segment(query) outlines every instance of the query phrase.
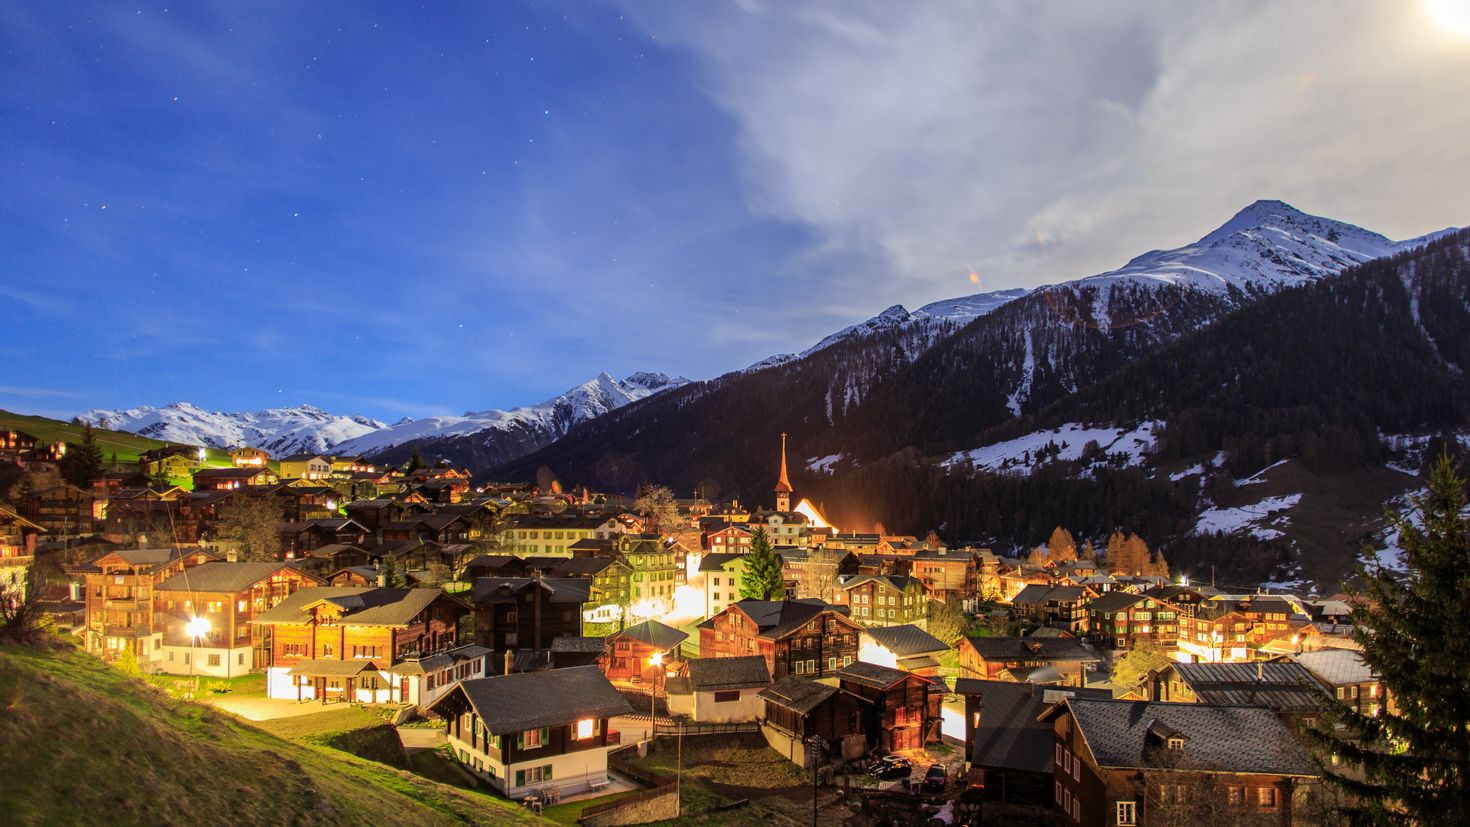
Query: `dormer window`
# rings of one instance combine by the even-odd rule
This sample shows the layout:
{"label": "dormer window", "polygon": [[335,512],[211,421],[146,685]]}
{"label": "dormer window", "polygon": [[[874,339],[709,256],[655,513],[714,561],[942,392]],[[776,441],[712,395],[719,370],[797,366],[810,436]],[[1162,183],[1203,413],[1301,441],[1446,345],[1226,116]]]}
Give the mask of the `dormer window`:
{"label": "dormer window", "polygon": [[1184,748],[1185,742],[1182,737],[1171,737],[1167,739],[1167,747],[1171,750],[1181,750]]}

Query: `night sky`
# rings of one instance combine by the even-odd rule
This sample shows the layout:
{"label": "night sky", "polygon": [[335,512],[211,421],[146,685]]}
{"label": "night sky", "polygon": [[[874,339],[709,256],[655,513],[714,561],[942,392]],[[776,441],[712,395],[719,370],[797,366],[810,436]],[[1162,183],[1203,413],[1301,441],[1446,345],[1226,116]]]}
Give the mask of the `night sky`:
{"label": "night sky", "polygon": [[533,403],[604,371],[657,370],[701,379],[794,349],[899,302],[908,306],[985,289],[1046,284],[1111,268],[1148,249],[1190,243],[1257,198],[1272,198],[1400,238],[1470,221],[1469,33],[1435,3],[1149,4],[746,3],[428,3],[5,4],[0,10],[0,407],[64,417],[84,409],[188,401],[222,411],[302,404],[387,419]]}

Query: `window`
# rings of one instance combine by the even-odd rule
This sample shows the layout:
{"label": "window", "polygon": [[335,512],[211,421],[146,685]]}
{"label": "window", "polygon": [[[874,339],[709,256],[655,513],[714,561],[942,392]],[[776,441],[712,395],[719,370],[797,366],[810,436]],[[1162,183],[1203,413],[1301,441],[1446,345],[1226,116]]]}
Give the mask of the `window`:
{"label": "window", "polygon": [[1238,806],[1243,804],[1245,799],[1245,792],[1243,787],[1230,787],[1228,790],[1228,795],[1227,799],[1229,804],[1233,806]]}
{"label": "window", "polygon": [[1259,806],[1263,809],[1275,809],[1277,806],[1277,789],[1273,787],[1265,787],[1257,789],[1257,798]]}
{"label": "window", "polygon": [[813,658],[806,661],[806,670],[808,674],[813,674],[817,671],[816,662]]}
{"label": "window", "polygon": [[1167,741],[1168,748],[1172,750],[1180,750],[1184,748],[1184,739],[1179,737],[1170,737]]}
{"label": "window", "polygon": [[244,666],[244,653],[239,653],[237,656],[237,665]]}
{"label": "window", "polygon": [[1054,761],[1056,766],[1061,767],[1063,764],[1063,753],[1061,744],[1057,743],[1054,746]]}
{"label": "window", "polygon": [[726,690],[724,691],[716,691],[714,694],[714,702],[719,703],[737,702],[740,698],[740,692],[737,690]]}
{"label": "window", "polygon": [[1117,801],[1115,804],[1116,823],[1122,827],[1131,827],[1137,824],[1137,813],[1136,802],[1132,801]]}
{"label": "window", "polygon": [[593,737],[596,733],[596,721],[593,719],[584,719],[576,722],[575,729],[575,740],[584,740]]}
{"label": "window", "polygon": [[521,742],[519,746],[524,749],[532,749],[541,747],[547,740],[548,732],[546,728],[537,729],[524,731],[521,735]]}
{"label": "window", "polygon": [[827,666],[828,670],[834,671],[838,668],[837,663],[837,658],[834,656],[828,658],[828,662]]}
{"label": "window", "polygon": [[1061,804],[1063,800],[1063,793],[1061,785],[1059,781],[1054,782],[1054,796],[1057,804]]}

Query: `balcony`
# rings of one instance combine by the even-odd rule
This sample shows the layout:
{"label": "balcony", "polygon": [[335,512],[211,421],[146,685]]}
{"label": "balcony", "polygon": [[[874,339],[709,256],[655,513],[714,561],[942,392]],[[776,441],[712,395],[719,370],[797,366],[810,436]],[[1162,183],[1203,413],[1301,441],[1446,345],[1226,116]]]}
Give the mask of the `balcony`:
{"label": "balcony", "polygon": [[621,735],[619,731],[613,730],[608,730],[605,734],[605,746],[618,746],[621,742]]}

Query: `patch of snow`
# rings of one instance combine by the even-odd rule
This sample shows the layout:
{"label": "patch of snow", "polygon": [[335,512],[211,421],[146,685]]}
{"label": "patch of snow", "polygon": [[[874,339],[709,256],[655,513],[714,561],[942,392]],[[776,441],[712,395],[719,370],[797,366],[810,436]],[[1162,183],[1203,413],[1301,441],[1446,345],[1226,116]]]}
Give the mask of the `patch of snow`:
{"label": "patch of snow", "polygon": [[1022,376],[1020,385],[1008,396],[1007,405],[1013,416],[1019,416],[1021,412],[1021,406],[1028,399],[1031,390],[1035,367],[1035,362],[1031,330],[1027,329],[1025,336],[1025,352],[1021,372]]}
{"label": "patch of snow", "polygon": [[1201,513],[1193,530],[1194,534],[1229,533],[1247,533],[1261,540],[1270,540],[1285,536],[1282,530],[1288,523],[1289,517],[1286,513],[1301,501],[1301,493],[1266,498],[1254,504],[1229,508],[1213,507]]}
{"label": "patch of snow", "polygon": [[287,408],[275,408],[254,412],[229,412],[208,411],[187,402],[179,402],[160,407],[146,406],[123,410],[90,410],[77,415],[79,420],[97,427],[134,433],[160,440],[225,449],[244,446],[263,448],[276,456],[324,452],[345,441],[389,428],[385,423],[358,415],[347,416],[329,413],[310,405]]}
{"label": "patch of snow", "polygon": [[841,460],[844,455],[839,453],[816,458],[812,458],[808,459],[807,464],[808,469],[820,473],[830,473],[834,465]]}
{"label": "patch of snow", "polygon": [[1258,471],[1246,478],[1234,481],[1235,487],[1241,487],[1250,485],[1263,483],[1267,481],[1264,475],[1272,469],[1285,464],[1289,460],[1283,459]]}
{"label": "patch of snow", "polygon": [[[1131,429],[1119,427],[1088,427],[1072,422],[1055,429],[1039,431],[1014,439],[954,454],[944,464],[952,467],[968,463],[983,470],[1027,474],[1039,463],[1054,459],[1058,461],[1076,461],[1082,457],[1083,450],[1089,442],[1096,442],[1105,454],[1123,454],[1126,466],[1140,466],[1155,445],[1164,423],[1157,421],[1147,421]],[[1054,458],[1049,455],[1049,448],[1053,444],[1058,450]]]}
{"label": "patch of snow", "polygon": [[1203,464],[1197,464],[1189,468],[1169,474],[1170,481],[1177,482],[1187,477],[1197,475],[1202,475],[1205,471]]}

